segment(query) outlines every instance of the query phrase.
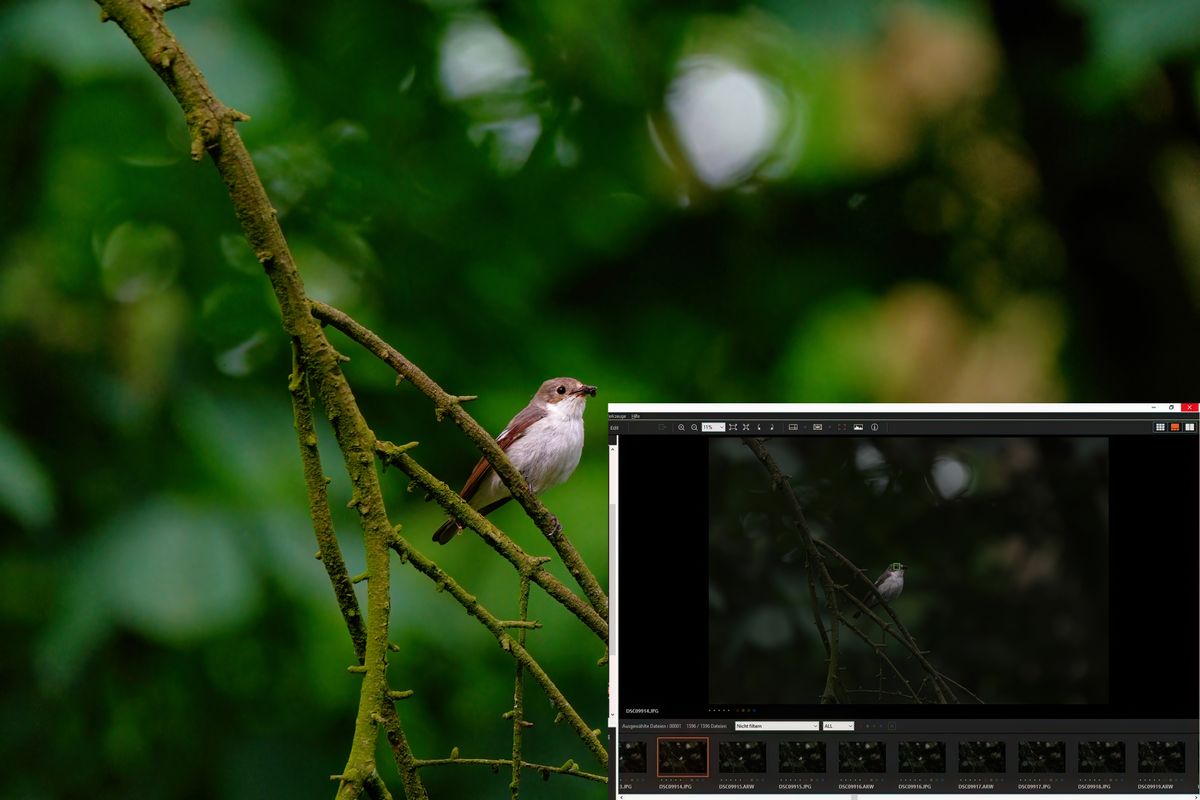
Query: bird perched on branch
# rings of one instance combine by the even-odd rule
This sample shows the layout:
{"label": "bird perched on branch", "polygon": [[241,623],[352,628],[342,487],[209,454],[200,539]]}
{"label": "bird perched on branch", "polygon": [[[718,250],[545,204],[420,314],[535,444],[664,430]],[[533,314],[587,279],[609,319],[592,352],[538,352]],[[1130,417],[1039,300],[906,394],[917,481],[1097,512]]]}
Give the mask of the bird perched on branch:
{"label": "bird perched on branch", "polygon": [[[880,596],[889,603],[901,594],[903,589],[906,566],[899,562],[894,562],[876,579],[875,586]],[[868,592],[861,600],[869,608],[878,605],[878,599],[874,592]],[[863,609],[860,607],[853,616],[856,620],[860,615]]]}
{"label": "bird perched on branch", "polygon": [[[596,387],[585,384],[574,378],[562,377],[545,381],[525,408],[515,416],[497,438],[497,443],[524,477],[535,494],[565,482],[575,470],[580,459],[584,441],[583,411],[588,397],[596,395]],[[511,494],[486,459],[480,459],[459,494],[485,516],[511,499]],[[463,529],[452,517],[435,532],[433,540],[444,545]]]}

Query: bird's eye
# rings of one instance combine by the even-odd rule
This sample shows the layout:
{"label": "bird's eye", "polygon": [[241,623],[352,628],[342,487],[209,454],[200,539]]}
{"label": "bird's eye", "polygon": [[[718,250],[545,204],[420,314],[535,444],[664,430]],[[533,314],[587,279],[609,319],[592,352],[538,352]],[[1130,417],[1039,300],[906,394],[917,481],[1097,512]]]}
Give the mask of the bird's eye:
{"label": "bird's eye", "polygon": [[565,394],[565,386],[561,385],[556,390],[559,395],[561,395]]}

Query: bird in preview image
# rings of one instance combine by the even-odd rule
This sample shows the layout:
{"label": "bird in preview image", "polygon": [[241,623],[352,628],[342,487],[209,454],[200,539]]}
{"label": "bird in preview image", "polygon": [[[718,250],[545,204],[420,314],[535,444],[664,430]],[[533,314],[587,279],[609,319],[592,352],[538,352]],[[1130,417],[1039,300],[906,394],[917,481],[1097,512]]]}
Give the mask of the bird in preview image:
{"label": "bird in preview image", "polygon": [[[903,590],[906,569],[905,565],[897,561],[890,564],[875,582],[875,586],[880,596],[889,603],[901,594]],[[867,592],[862,601],[867,608],[878,606],[878,598],[874,592]],[[863,610],[860,606],[852,617],[856,619],[861,615]]]}
{"label": "bird in preview image", "polygon": [[[596,395],[597,389],[570,376],[545,380],[526,407],[516,414],[496,439],[497,443],[524,477],[535,495],[563,483],[572,475],[579,463],[584,442],[583,414],[587,399]],[[484,516],[513,498],[487,459],[479,459],[459,494]],[[438,528],[433,537],[434,541],[444,545],[463,530],[455,519],[450,518]]]}

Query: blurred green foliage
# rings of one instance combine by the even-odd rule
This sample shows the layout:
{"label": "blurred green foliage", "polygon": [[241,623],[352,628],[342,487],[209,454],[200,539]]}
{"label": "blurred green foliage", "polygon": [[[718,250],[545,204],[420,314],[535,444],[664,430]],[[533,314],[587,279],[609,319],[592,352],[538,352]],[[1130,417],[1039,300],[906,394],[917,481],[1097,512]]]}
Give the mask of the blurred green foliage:
{"label": "blurred green foliage", "polygon": [[[253,116],[242,128],[312,295],[347,309],[454,392],[481,395],[471,411],[496,432],[548,375],[571,374],[601,387],[578,475],[546,498],[594,569],[605,572],[603,405],[610,400],[996,400],[1131,399],[1197,390],[1196,377],[1178,373],[1197,328],[1200,276],[1200,151],[1196,142],[1198,3],[1065,0],[1025,23],[1003,8],[968,2],[601,4],[359,3],[204,0],[170,15],[169,22],[224,102]],[[0,748],[15,768],[0,776],[3,797],[325,796],[346,754],[357,688],[343,670],[353,656],[311,541],[285,383],[290,364],[273,299],[211,167],[191,163],[180,110],[126,40],[84,0],[23,0],[0,8],[0,592]],[[417,692],[400,710],[418,755],[502,755],[507,750],[511,664],[478,625],[416,575],[399,568],[395,583],[393,683]],[[392,441],[421,440],[417,458],[455,484],[476,458],[464,437],[435,421],[428,402],[334,333],[373,430]],[[589,636],[534,592],[532,648],[588,720],[601,724],[605,680]],[[512,571],[466,535],[435,556],[499,614],[516,608]],[[551,763],[584,757],[531,689],[526,756]],[[390,514],[422,546],[442,517],[389,472],[384,478]],[[363,566],[345,481],[326,429],[321,430],[338,526],[352,573]],[[503,789],[504,777],[442,768],[424,775],[436,797]],[[528,796],[599,796],[599,786],[534,778]],[[546,549],[517,508],[495,515],[533,553]]]}

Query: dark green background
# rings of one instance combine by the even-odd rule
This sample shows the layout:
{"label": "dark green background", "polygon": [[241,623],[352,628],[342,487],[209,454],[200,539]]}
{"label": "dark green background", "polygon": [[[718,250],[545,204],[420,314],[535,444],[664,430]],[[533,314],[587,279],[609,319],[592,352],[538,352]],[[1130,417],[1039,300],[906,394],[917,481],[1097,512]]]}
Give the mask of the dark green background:
{"label": "dark green background", "polygon": [[[546,497],[588,560],[604,573],[603,403],[616,400],[1179,400],[1198,386],[1189,364],[1200,298],[1200,155],[1196,106],[1200,3],[1063,0],[1030,16],[1023,4],[842,2],[525,4],[197,1],[168,20],[223,100],[254,118],[241,126],[312,294],[353,312],[455,393],[481,395],[471,411],[495,433],[546,377],[569,373],[601,388],[588,413],[589,439],[577,477]],[[211,164],[192,164],[180,110],[124,37],[85,0],[29,0],[0,7],[0,667],[0,795],[7,797],[328,796],[349,747],[357,685],[344,671],[352,655],[310,538],[285,382],[290,363],[274,304]],[[409,570],[396,568],[392,682],[417,694],[400,708],[418,755],[504,755],[511,662],[458,607]],[[476,454],[418,393],[336,335],[364,412],[380,437],[422,441],[417,457],[455,484]],[[469,536],[437,550],[427,540],[441,518],[390,472],[384,478],[392,519],[500,614],[516,605],[512,572]],[[605,678],[590,636],[535,592],[533,650],[591,723],[603,724]],[[590,760],[531,688],[528,757],[553,763]],[[459,768],[425,773],[434,796],[502,796],[506,778]],[[335,451],[325,447],[337,520],[352,573],[362,562]],[[528,796],[600,796],[600,786],[533,779]],[[546,550],[517,509],[496,518],[534,553]]]}

